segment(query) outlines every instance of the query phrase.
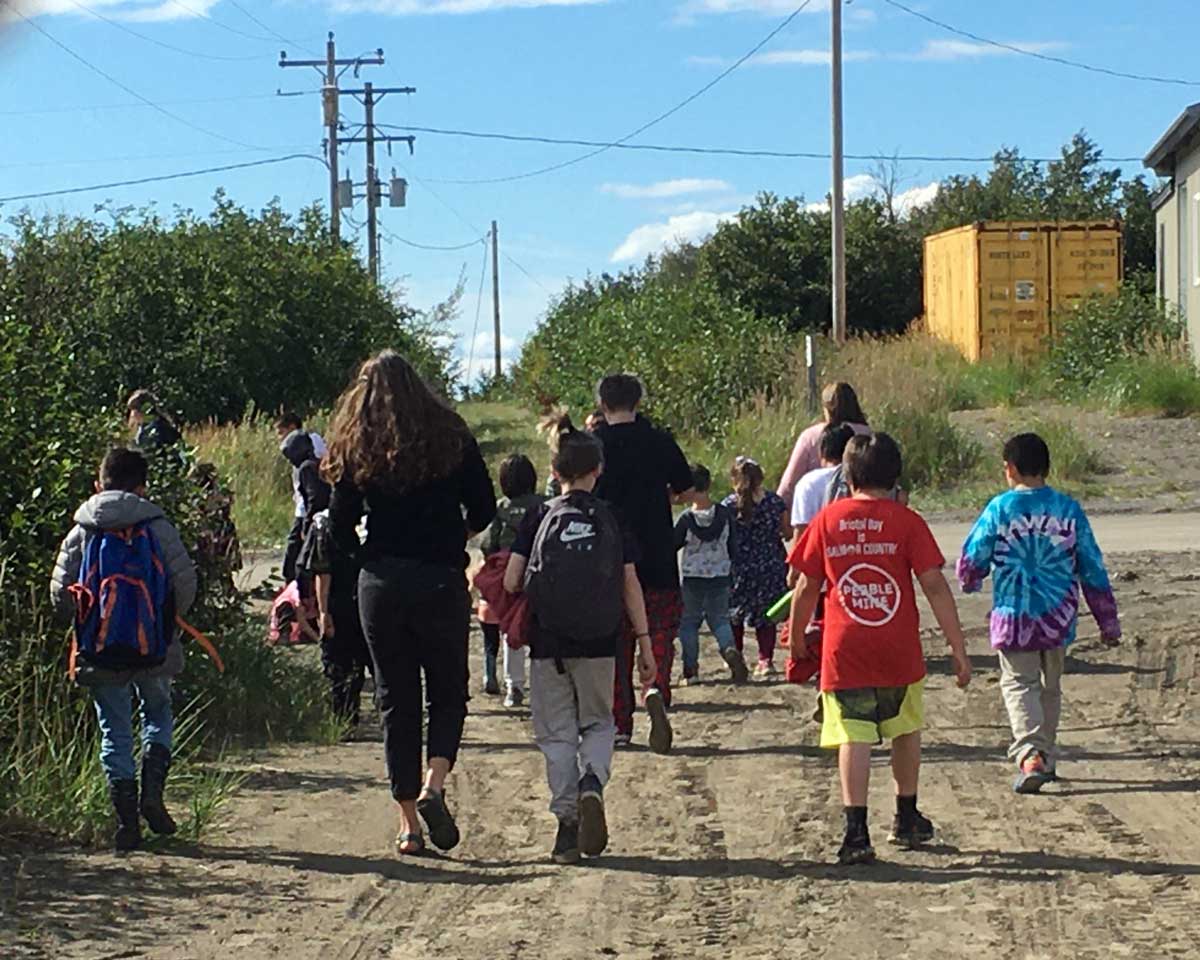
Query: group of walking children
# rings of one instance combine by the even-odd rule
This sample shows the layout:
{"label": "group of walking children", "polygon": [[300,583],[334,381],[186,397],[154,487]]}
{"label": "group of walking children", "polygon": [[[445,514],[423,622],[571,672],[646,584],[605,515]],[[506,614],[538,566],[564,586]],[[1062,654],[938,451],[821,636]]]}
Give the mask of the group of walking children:
{"label": "group of walking children", "polygon": [[[557,830],[551,857],[564,865],[604,853],[610,835],[605,803],[616,747],[632,739],[636,690],[650,720],[649,744],[658,754],[670,752],[674,735],[669,716],[675,637],[681,638],[684,685],[700,677],[700,625],[707,622],[732,681],[749,678],[741,643],[747,625],[756,632],[759,677],[774,674],[775,616],[790,583],[789,662],[816,650],[822,746],[837,750],[845,826],[837,857],[845,865],[874,860],[867,807],[872,747],[889,740],[896,800],[888,839],[915,848],[934,837],[934,826],[917,805],[926,672],[914,583],[921,587],[948,645],[951,670],[960,688],[970,683],[972,668],[939,545],[901,490],[902,453],[890,435],[872,431],[849,384],[825,391],[825,422],[803,431],[778,492],[767,490],[761,465],[739,456],[730,471],[731,496],[714,502],[710,471],[688,464],[674,439],[638,413],[643,387],[633,375],[606,376],[598,385],[599,410],[580,431],[564,413],[547,421],[555,496],[542,499],[532,462],[520,455],[503,462],[499,504],[477,444],[461,418],[427,387],[401,355],[387,351],[367,362],[337,404],[329,453],[318,471],[313,441],[298,422],[281,423],[282,450],[296,468],[299,520],[296,576],[309,580],[334,708],[353,724],[366,670],[373,671],[391,790],[399,808],[398,855],[424,853],[426,828],[436,847],[450,851],[461,839],[445,787],[458,756],[467,709],[470,602],[466,579],[468,537],[479,534],[494,575],[478,612],[485,638],[485,688],[499,694],[502,646],[507,703],[516,707],[529,695],[534,739],[543,756]],[[161,835],[175,830],[162,798],[172,750],[171,681],[185,661],[176,627],[196,596],[196,573],[176,529],[147,497],[147,460],[137,449],[115,448],[103,458],[96,487],[62,545],[52,579],[53,600],[74,622],[73,677],[91,690],[102,732],[101,759],[118,819],[116,846],[126,851],[140,844],[140,818]],[[1040,436],[1022,433],[1003,448],[1008,490],[989,503],[967,538],[956,572],[964,592],[976,591],[992,576],[991,643],[998,652],[1018,793],[1035,793],[1056,777],[1065,651],[1076,635],[1080,589],[1108,644],[1121,637],[1115,600],[1096,541],[1080,504],[1047,485],[1051,453]],[[141,700],[141,791],[135,769],[132,702]]]}

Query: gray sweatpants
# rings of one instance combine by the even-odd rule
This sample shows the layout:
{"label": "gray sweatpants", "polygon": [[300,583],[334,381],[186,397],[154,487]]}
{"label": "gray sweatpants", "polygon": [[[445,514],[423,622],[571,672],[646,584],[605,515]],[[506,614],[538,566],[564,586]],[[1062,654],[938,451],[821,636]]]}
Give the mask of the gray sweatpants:
{"label": "gray sweatpants", "polygon": [[564,673],[559,674],[554,660],[532,659],[530,671],[530,700],[535,741],[545,756],[548,782],[551,792],[550,810],[560,821],[578,822],[578,783],[583,774],[591,771],[604,786],[609,780],[614,750],[615,726],[613,713],[615,658],[584,659],[572,658],[563,661]]}
{"label": "gray sweatpants", "polygon": [[1057,736],[1060,719],[1062,698],[1061,681],[1065,666],[1066,650],[1062,647],[1053,650],[1022,652],[999,651],[1001,674],[1001,688],[1014,738],[1007,755],[1020,765],[1031,751],[1041,752],[1050,768],[1054,768],[1057,758]]}

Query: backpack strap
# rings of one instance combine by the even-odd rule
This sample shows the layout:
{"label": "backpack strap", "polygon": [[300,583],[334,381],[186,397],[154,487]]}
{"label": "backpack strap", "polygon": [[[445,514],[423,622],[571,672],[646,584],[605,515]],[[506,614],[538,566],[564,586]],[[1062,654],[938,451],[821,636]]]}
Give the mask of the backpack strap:
{"label": "backpack strap", "polygon": [[210,639],[196,628],[177,615],[175,619],[177,625],[200,645],[212,660],[220,673],[225,673],[225,666],[215,646]]}

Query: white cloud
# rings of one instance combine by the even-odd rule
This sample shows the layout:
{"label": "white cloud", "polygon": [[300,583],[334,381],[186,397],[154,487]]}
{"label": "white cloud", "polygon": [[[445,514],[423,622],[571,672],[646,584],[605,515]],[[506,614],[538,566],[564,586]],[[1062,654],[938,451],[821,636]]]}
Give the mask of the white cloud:
{"label": "white cloud", "polygon": [[[472,344],[470,336],[465,336],[459,343],[458,352],[465,383],[473,384],[484,373],[490,374],[494,372],[495,364],[494,333],[490,330],[477,332]],[[519,355],[521,344],[517,339],[502,334],[500,340],[502,369],[508,369]]]}
{"label": "white cloud", "polygon": [[1033,53],[1047,53],[1064,49],[1068,45],[1059,41],[1033,42],[1005,41],[1017,50],[1006,49],[989,44],[960,40],[941,39],[928,41],[918,53],[899,55],[898,59],[922,61],[947,62],[1001,56],[1015,56],[1018,52]]}
{"label": "white cloud", "polygon": [[681,178],[642,185],[623,183],[608,183],[601,185],[600,190],[625,199],[662,199],[701,193],[725,193],[733,190],[732,185],[721,179]]}
{"label": "white cloud", "polygon": [[[896,214],[902,216],[932,201],[937,195],[939,188],[939,182],[933,182],[926,185],[916,187],[900,192],[893,197],[893,204]],[[868,174],[858,174],[846,178],[844,182],[844,194],[846,205],[866,198],[882,196],[878,184],[874,177]],[[830,209],[828,199],[817,202],[810,202],[805,205],[805,209],[811,212],[826,212]]]}
{"label": "white cloud", "polygon": [[529,9],[545,7],[567,7],[602,4],[610,0],[334,0],[333,9],[344,12],[369,12],[401,16],[406,15],[450,14],[455,15],[482,13],[508,9]]}
{"label": "white cloud", "polygon": [[688,241],[699,241],[711,234],[720,223],[734,216],[733,212],[696,211],[671,217],[665,222],[646,224],[633,230],[611,255],[610,260],[613,264],[642,259],[651,254],[657,253],[670,246]]}
{"label": "white cloud", "polygon": [[940,184],[936,181],[924,186],[916,187],[902,192],[894,197],[894,204],[896,212],[900,215],[904,215],[919,207],[926,205],[935,199],[940,189]]}
{"label": "white cloud", "polygon": [[[801,65],[829,65],[831,61],[831,54],[828,50],[818,49],[794,49],[774,51],[756,55],[746,61],[747,65],[756,66]],[[688,58],[688,62],[695,65],[716,66],[728,66],[734,62],[732,58],[712,56],[694,56]],[[856,62],[876,59],[879,55],[876,51],[864,50],[844,51],[843,58],[845,62]]]}
{"label": "white cloud", "polygon": [[[220,0],[189,0],[186,6],[170,0],[89,0],[88,7],[102,13],[111,19],[135,22],[160,22],[190,19],[206,15]],[[33,0],[22,5],[21,10],[27,17],[68,14],[84,18],[90,17],[89,12],[71,0]],[[13,11],[7,19],[20,19]],[[0,12],[0,22],[7,18],[4,12]]]}

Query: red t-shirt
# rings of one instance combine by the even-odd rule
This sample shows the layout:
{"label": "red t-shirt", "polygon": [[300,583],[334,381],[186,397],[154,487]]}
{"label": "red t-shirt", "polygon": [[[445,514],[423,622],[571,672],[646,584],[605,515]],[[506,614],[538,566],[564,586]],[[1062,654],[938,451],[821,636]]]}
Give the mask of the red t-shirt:
{"label": "red t-shirt", "polygon": [[825,691],[909,685],[925,676],[913,577],[944,565],[944,558],[923,518],[894,500],[849,499],[833,502],[816,517],[790,555],[789,563],[810,578],[827,580],[830,588],[826,599],[820,687]]}

